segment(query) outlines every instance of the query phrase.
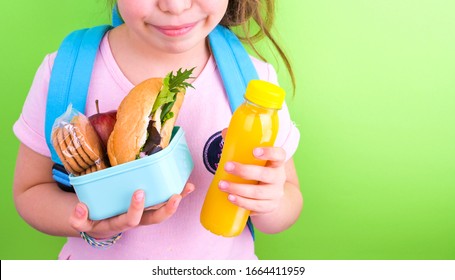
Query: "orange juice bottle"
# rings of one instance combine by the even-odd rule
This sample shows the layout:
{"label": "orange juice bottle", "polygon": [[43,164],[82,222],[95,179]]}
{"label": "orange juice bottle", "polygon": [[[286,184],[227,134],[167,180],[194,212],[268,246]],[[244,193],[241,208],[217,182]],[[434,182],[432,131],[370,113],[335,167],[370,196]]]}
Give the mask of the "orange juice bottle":
{"label": "orange juice bottle", "polygon": [[244,97],[246,101],[236,109],[231,119],[224,142],[220,161],[214,177],[205,198],[200,217],[201,223],[205,228],[215,234],[230,237],[239,235],[243,230],[249,217],[250,211],[235,205],[228,200],[228,193],[221,191],[218,187],[220,180],[231,182],[246,184],[257,184],[257,181],[246,180],[236,176],[229,174],[224,171],[224,166],[226,162],[231,161],[247,164],[265,166],[265,161],[256,159],[253,154],[254,147],[262,147],[273,146],[278,131],[279,123],[277,111],[281,108],[285,98],[285,93],[282,88],[268,82],[257,80],[252,80],[248,85]]}

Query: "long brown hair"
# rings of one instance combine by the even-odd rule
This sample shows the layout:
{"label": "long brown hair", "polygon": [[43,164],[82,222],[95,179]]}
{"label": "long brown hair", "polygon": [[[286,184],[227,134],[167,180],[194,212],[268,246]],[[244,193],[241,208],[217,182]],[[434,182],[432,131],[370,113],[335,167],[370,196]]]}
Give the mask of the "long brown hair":
{"label": "long brown hair", "polygon": [[[287,56],[274,37],[271,32],[275,17],[275,0],[229,0],[227,10],[220,24],[231,29],[240,28],[240,32],[236,32],[239,39],[248,44],[251,48],[262,60],[267,61],[261,54],[256,47],[254,43],[266,37],[272,44],[285,64],[291,79],[294,93],[295,93],[296,83],[294,73],[290,62]],[[117,0],[108,0],[111,10],[114,6]]]}
{"label": "long brown hair", "polygon": [[294,92],[295,94],[296,83],[294,73],[290,62],[287,56],[274,37],[271,32],[275,17],[275,0],[229,0],[227,11],[220,24],[229,28],[238,27],[241,29],[241,36],[237,31],[237,35],[242,41],[247,43],[251,48],[262,60],[267,61],[256,48],[254,43],[266,37],[272,44],[283,61],[289,73],[292,83]]}

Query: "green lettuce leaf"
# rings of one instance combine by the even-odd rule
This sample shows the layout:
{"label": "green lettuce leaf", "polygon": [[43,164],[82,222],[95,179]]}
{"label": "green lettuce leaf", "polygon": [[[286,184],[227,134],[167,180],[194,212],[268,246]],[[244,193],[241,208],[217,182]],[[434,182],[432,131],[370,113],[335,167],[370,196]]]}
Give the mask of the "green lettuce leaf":
{"label": "green lettuce leaf", "polygon": [[182,71],[180,68],[175,75],[171,72],[167,74],[163,81],[163,85],[157,98],[152,109],[151,116],[155,113],[157,109],[163,106],[162,111],[160,117],[162,126],[165,121],[173,117],[173,114],[169,114],[171,109],[175,102],[176,98],[176,94],[181,91],[185,92],[187,87],[194,87],[189,83],[185,81],[190,78],[194,68],[191,69]]}

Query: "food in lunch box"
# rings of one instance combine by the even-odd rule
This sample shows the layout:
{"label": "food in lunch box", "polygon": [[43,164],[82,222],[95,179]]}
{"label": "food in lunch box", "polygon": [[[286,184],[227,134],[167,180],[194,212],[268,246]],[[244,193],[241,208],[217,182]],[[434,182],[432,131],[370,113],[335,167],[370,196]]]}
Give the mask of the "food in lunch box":
{"label": "food in lunch box", "polygon": [[77,176],[86,174],[106,168],[108,165],[105,159],[105,151],[95,130],[86,116],[73,110],[73,115],[67,114],[71,110],[71,106],[66,113],[65,112],[67,119],[63,118],[54,126],[52,133],[52,140],[53,146],[56,151],[66,170],[70,173]]}
{"label": "food in lunch box", "polygon": [[171,72],[164,78],[151,78],[144,81],[134,87],[122,101],[117,111],[117,120],[108,141],[108,153],[110,164],[113,166],[131,161],[146,156],[150,155],[163,149],[169,144],[173,128],[182,104],[187,87],[191,87],[191,84],[187,82],[194,68],[189,70],[185,70],[179,69],[175,75]]}
{"label": "food in lunch box", "polygon": [[96,109],[97,113],[90,116],[88,118],[93,127],[97,133],[105,149],[107,146],[107,142],[110,135],[112,131],[116,121],[116,115],[117,111],[113,110],[101,113],[99,109],[99,101],[97,100],[95,101]]}

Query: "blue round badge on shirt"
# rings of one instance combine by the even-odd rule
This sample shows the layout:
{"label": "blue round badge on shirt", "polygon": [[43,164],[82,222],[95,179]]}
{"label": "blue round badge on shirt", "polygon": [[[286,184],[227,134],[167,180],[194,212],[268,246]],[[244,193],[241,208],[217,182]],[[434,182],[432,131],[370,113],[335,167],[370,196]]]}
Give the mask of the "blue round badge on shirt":
{"label": "blue round badge on shirt", "polygon": [[220,131],[214,134],[209,138],[204,147],[203,152],[203,160],[204,164],[208,171],[214,174],[218,166],[219,161],[220,161],[222,149],[224,144],[224,141],[222,137],[221,131]]}

